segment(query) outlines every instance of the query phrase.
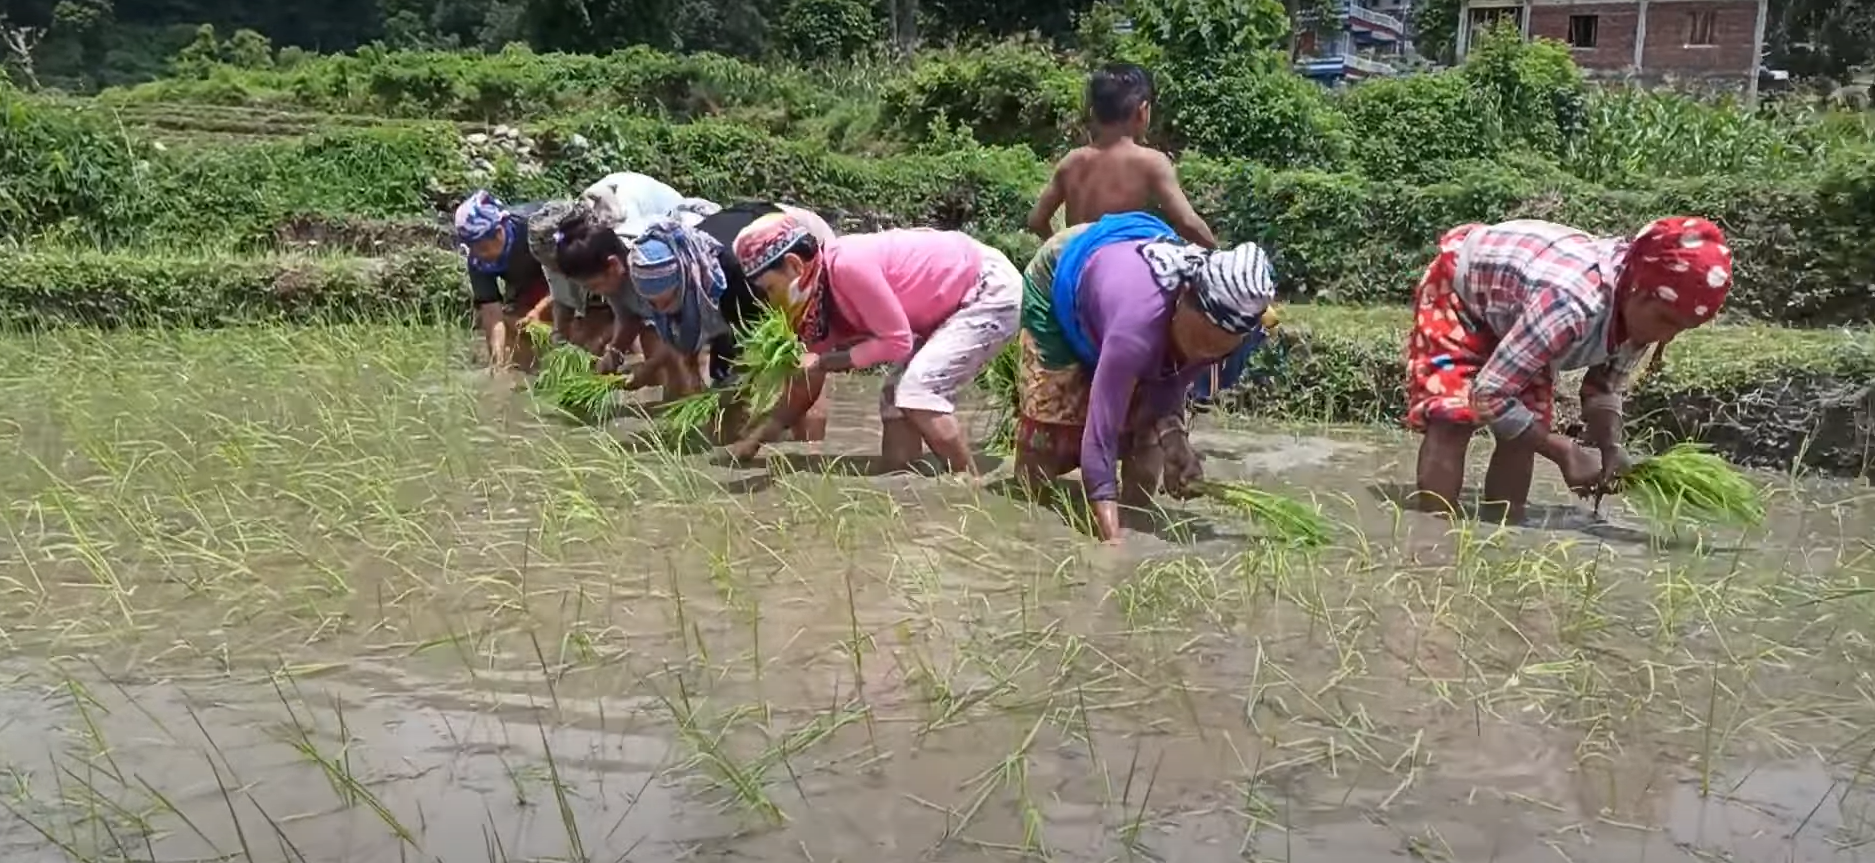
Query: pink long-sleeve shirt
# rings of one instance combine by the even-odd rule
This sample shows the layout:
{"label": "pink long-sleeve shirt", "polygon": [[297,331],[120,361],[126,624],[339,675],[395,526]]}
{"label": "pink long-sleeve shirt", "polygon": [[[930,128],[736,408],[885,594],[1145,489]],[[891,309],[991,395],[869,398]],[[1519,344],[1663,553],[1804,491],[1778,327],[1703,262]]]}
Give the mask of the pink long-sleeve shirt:
{"label": "pink long-sleeve shirt", "polygon": [[927,337],[954,313],[981,277],[982,249],[973,238],[963,233],[925,229],[900,229],[868,234],[840,235],[822,250],[833,308],[828,338],[809,349],[817,353],[848,346],[855,368],[906,361],[912,355],[914,340]]}

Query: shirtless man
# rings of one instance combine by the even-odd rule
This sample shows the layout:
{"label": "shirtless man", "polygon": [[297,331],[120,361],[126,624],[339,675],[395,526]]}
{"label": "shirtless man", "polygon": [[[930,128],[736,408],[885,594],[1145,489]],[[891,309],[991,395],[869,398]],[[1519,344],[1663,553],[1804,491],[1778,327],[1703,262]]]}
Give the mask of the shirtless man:
{"label": "shirtless man", "polygon": [[1209,249],[1218,245],[1212,232],[1191,206],[1179,183],[1174,165],[1166,154],[1138,143],[1149,125],[1154,91],[1149,73],[1133,64],[1111,64],[1096,72],[1089,81],[1088,100],[1093,119],[1092,144],[1074,150],[1061,160],[1028,219],[1028,228],[1045,242],[1053,235],[1053,214],[1066,205],[1066,227],[1092,222],[1107,214],[1157,209],[1184,239]]}

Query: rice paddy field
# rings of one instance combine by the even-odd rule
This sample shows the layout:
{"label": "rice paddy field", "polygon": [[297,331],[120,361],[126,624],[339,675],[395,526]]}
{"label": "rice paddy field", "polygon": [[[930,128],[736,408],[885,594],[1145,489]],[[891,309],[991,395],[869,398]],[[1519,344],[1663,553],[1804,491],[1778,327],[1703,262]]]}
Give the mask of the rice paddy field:
{"label": "rice paddy field", "polygon": [[1542,470],[1532,526],[1504,529],[1401,512],[1415,441],[1372,429],[1275,428],[1209,418],[1196,436],[1211,475],[1317,501],[1336,527],[1320,550],[1268,541],[1221,506],[1200,500],[1137,516],[1125,547],[1100,547],[1075,528],[1081,517],[953,479],[866,473],[876,434],[871,381],[844,381],[827,443],[781,446],[764,466],[730,466],[658,446],[634,420],[592,429],[555,420],[512,384],[473,369],[471,334],[449,326],[330,326],[0,335],[0,860],[36,861],[990,861],[1875,861],[1875,506],[1863,485],[1766,473],[1767,520],[1749,531],[1650,524],[1610,500],[1598,520]]}

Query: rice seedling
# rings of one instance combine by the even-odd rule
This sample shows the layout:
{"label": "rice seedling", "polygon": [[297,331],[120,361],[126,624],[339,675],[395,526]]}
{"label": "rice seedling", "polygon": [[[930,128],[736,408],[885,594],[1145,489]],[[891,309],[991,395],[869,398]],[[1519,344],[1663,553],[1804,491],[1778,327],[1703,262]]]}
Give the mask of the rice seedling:
{"label": "rice seedling", "polygon": [[624,375],[596,373],[597,358],[582,348],[570,344],[552,345],[551,329],[544,324],[532,323],[526,329],[526,335],[531,340],[540,359],[530,390],[539,398],[558,409],[564,415],[581,423],[603,423],[618,416],[614,395],[625,383]]}
{"label": "rice seedling", "polygon": [[1761,523],[1765,516],[1765,507],[1759,487],[1704,444],[1693,442],[1682,442],[1657,455],[1641,460],[1615,482],[1611,491],[1624,495],[1634,507],[1650,520],[1669,523],[1685,519],[1715,524],[1754,525]]}
{"label": "rice seedling", "polygon": [[988,363],[978,377],[978,384],[985,389],[992,416],[991,432],[985,438],[985,446],[992,454],[1007,455],[1014,452],[1018,413],[1020,350],[1019,342],[1011,341]]}
{"label": "rice seedling", "polygon": [[[1767,801],[1765,839],[1732,837],[1738,859],[1823,859],[1867,838],[1875,701],[1862,680],[1875,636],[1868,504],[1846,501],[1805,516],[1806,548],[1616,554],[1574,535],[1444,525],[1362,506],[1375,465],[1326,466],[1310,477],[1326,494],[1349,489],[1347,543],[1145,543],[1146,559],[1095,548],[1071,527],[997,494],[964,501],[917,484],[855,482],[780,464],[760,495],[690,461],[560,425],[513,421],[524,400],[494,398],[439,341],[468,339],[443,327],[0,336],[0,366],[43,368],[44,374],[1,376],[0,511],[1,706],[12,720],[0,729],[0,844],[28,859],[484,860],[562,859],[679,859],[701,845],[730,856],[859,859],[888,840],[906,857],[951,842],[956,854],[1164,859],[1227,835],[1246,859],[1286,859],[1291,833],[1350,859],[1371,851],[1372,835],[1342,841],[1336,806],[1427,813],[1425,830],[1489,832],[1510,812],[1573,859],[1642,859],[1633,836],[1660,836],[1644,777],[1675,770],[1717,805],[1762,760],[1829,804],[1803,829],[1818,799]],[[1248,513],[1272,537],[1329,538],[1321,512],[1257,489],[1213,482],[1200,490]],[[1452,766],[1503,771],[1532,796],[1495,795],[1488,808],[1451,800]],[[63,654],[92,663],[73,683],[21,680]],[[1369,438],[1378,466],[1399,459],[1388,439]],[[367,369],[352,354],[359,342],[386,346]],[[1580,824],[1578,789],[1604,815]]]}
{"label": "rice seedling", "polygon": [[1211,499],[1231,507],[1272,532],[1273,538],[1284,544],[1303,547],[1318,547],[1327,543],[1333,530],[1317,506],[1259,489],[1246,483],[1215,481],[1203,481],[1194,485],[1194,490]]}
{"label": "rice seedling", "polygon": [[714,389],[706,390],[686,396],[661,406],[655,421],[658,430],[666,442],[675,443],[704,430],[720,412],[721,393]]}
{"label": "rice seedling", "polygon": [[753,414],[760,415],[773,411],[779,404],[791,380],[799,370],[805,348],[793,331],[783,311],[767,306],[760,320],[739,329],[738,336],[740,353],[735,362],[739,393]]}

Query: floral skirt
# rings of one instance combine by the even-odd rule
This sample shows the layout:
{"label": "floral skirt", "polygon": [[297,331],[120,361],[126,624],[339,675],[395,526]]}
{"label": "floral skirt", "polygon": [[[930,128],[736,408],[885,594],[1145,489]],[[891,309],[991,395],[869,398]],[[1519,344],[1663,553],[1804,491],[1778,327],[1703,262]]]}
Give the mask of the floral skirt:
{"label": "floral skirt", "polygon": [[[1450,230],[1440,239],[1440,250],[1417,285],[1414,296],[1415,322],[1406,347],[1407,393],[1406,425],[1421,431],[1434,422],[1476,426],[1480,422],[1470,400],[1472,383],[1499,343],[1499,338],[1465,305],[1454,286],[1459,249],[1476,225],[1467,225]],[[1555,387],[1552,376],[1544,376],[1518,397],[1546,427],[1552,419]]]}

